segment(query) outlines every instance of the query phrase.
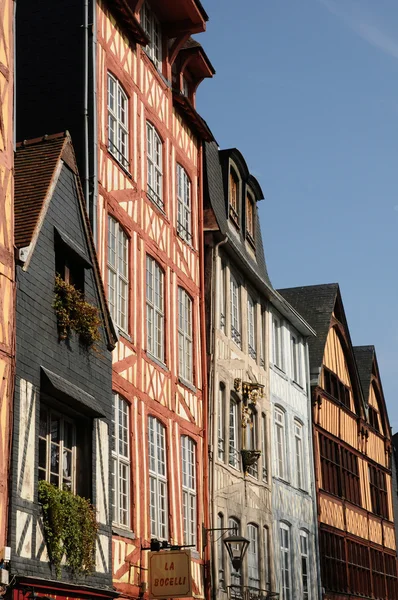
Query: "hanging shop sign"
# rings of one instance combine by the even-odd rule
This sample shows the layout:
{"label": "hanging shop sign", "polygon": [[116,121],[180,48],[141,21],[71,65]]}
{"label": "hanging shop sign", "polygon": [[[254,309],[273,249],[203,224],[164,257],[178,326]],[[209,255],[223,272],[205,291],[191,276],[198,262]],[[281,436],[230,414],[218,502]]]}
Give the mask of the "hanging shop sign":
{"label": "hanging shop sign", "polygon": [[149,575],[149,597],[152,599],[177,598],[183,598],[192,597],[191,553],[190,550],[180,550],[176,551],[168,551],[150,552],[148,565]]}

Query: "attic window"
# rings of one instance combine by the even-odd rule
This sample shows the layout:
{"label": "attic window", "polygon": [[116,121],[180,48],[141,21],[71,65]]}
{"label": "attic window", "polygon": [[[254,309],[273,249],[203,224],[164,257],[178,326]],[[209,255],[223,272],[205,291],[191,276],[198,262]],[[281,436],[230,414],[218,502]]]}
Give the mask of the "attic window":
{"label": "attic window", "polygon": [[350,409],[350,391],[348,387],[332,372],[328,369],[324,367],[324,388],[327,393],[347,408]]}
{"label": "attic window", "polygon": [[182,76],[182,93],[185,97],[189,98],[189,91],[190,85],[189,87],[189,82],[185,76]]}
{"label": "attic window", "polygon": [[254,246],[255,239],[254,238],[254,200],[250,193],[247,193],[246,198],[246,235],[249,242]]}
{"label": "attic window", "polygon": [[372,406],[369,406],[368,412],[369,418],[369,423],[376,431],[380,433],[378,411],[373,408]]}
{"label": "attic window", "polygon": [[91,268],[91,264],[88,259],[83,249],[79,246],[65,234],[57,229],[55,229],[54,239],[55,241],[55,272],[67,283],[71,284],[78,290],[84,293],[85,268]]}
{"label": "attic window", "polygon": [[229,214],[232,219],[237,226],[239,223],[239,178],[235,170],[231,167],[229,175]]}
{"label": "attic window", "polygon": [[146,1],[141,7],[140,18],[141,25],[149,39],[149,42],[145,49],[146,54],[152,61],[158,70],[161,71],[162,67],[162,41],[160,24]]}

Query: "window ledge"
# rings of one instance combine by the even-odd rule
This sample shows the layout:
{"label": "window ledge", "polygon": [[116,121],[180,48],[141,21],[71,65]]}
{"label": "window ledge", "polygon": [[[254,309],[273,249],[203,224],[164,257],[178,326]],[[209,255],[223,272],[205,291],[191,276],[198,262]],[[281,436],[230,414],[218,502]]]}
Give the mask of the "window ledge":
{"label": "window ledge", "polygon": [[109,155],[115,162],[119,168],[121,168],[124,173],[131,179],[133,179],[133,177],[131,173],[129,171],[117,158],[111,151],[109,148],[109,146],[107,146],[107,150]]}
{"label": "window ledge", "polygon": [[133,540],[137,538],[134,532],[129,529],[125,529],[125,528],[114,525],[112,525],[112,534],[129,539]]}
{"label": "window ledge", "polygon": [[293,386],[299,391],[305,395],[306,395],[306,392],[304,386],[303,386],[299,383],[292,379],[291,381]]}
{"label": "window ledge", "polygon": [[166,364],[157,358],[148,351],[146,351],[146,355],[151,361],[164,370],[164,371],[169,372],[169,370]]}
{"label": "window ledge", "polygon": [[146,190],[146,196],[149,201],[150,201],[151,205],[155,207],[165,219],[169,222],[169,220],[166,213],[164,209],[164,204],[163,207],[158,204],[151,196]]}
{"label": "window ledge", "polygon": [[191,391],[195,393],[197,393],[198,390],[197,389],[194,385],[183,378],[179,376],[178,379],[179,383],[190,390]]}
{"label": "window ledge", "polygon": [[131,343],[133,343],[133,341],[131,337],[128,333],[121,329],[117,327],[119,335],[119,336],[123,337],[123,338]]}
{"label": "window ledge", "polygon": [[287,381],[288,381],[288,378],[285,372],[282,368],[277,365],[273,363],[270,363],[270,366],[272,370],[282,377]]}

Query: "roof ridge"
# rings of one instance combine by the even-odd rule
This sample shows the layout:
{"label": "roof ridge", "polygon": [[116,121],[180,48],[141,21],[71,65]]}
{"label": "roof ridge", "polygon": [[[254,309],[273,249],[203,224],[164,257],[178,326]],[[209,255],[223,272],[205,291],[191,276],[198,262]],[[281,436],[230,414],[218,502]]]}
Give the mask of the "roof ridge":
{"label": "roof ridge", "polygon": [[71,136],[67,130],[66,131],[54,134],[46,134],[40,137],[34,138],[28,140],[24,140],[16,143],[16,148],[21,148],[34,145],[48,141],[55,140],[53,139],[67,138]]}

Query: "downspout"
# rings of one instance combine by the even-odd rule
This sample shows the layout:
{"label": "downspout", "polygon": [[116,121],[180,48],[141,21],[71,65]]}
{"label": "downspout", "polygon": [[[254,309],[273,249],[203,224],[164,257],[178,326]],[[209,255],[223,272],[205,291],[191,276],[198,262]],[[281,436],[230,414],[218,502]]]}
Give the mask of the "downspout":
{"label": "downspout", "polygon": [[[214,392],[216,384],[216,369],[214,369],[216,341],[216,319],[217,299],[219,296],[219,288],[217,276],[217,262],[219,255],[218,251],[220,246],[226,243],[228,239],[226,235],[223,239],[214,246],[212,272],[212,292],[211,296],[212,300],[211,321],[209,325],[212,333],[211,338],[210,361],[209,384],[211,387],[209,391],[209,396],[212,400],[211,422],[212,426],[211,433],[213,452],[210,486],[211,494],[212,519],[213,526],[216,526],[217,520],[214,487],[214,448],[218,447],[214,443],[214,438],[216,429],[215,424],[215,401]],[[214,559],[212,563],[213,599],[217,598],[216,590],[217,572]],[[214,557],[215,552],[216,542],[213,537],[212,542],[212,552]]]}
{"label": "downspout", "polygon": [[91,49],[92,55],[91,59],[92,77],[92,88],[91,92],[92,104],[91,111],[92,109],[92,170],[90,176],[92,195],[92,228],[95,246],[97,247],[98,233],[97,229],[98,193],[98,162],[99,158],[98,151],[98,119],[97,110],[98,106],[97,101],[97,14],[96,9],[97,3],[96,0],[92,2],[92,34]]}
{"label": "downspout", "polygon": [[83,26],[84,32],[84,96],[83,100],[84,124],[84,171],[83,175],[84,179],[84,191],[87,209],[91,222],[91,215],[89,197],[89,128],[88,101],[89,74],[88,71],[88,32],[89,0],[84,0],[84,22]]}
{"label": "downspout", "polygon": [[313,508],[314,535],[315,539],[316,559],[318,594],[318,599],[322,600],[322,584],[321,579],[320,556],[318,520],[317,499],[316,482],[315,478],[314,451],[313,439],[314,431],[312,417],[312,399],[311,388],[310,369],[309,354],[308,339],[307,337],[305,348],[306,346],[306,373],[308,406],[309,440],[310,470],[311,475],[310,479],[313,483],[313,492],[312,496]]}
{"label": "downspout", "polygon": [[[207,536],[207,531],[209,528],[209,505],[208,501],[209,489],[209,478],[208,439],[208,401],[207,368],[206,335],[205,312],[205,284],[204,269],[205,265],[204,256],[204,228],[203,205],[203,144],[201,143],[199,149],[199,187],[198,210],[199,232],[199,256],[200,278],[200,307],[201,331],[202,391],[203,415],[203,518],[204,526],[203,535]],[[206,539],[201,541],[204,548],[204,583],[205,587],[204,594],[206,600],[210,600],[210,585],[209,578],[210,550]]]}

